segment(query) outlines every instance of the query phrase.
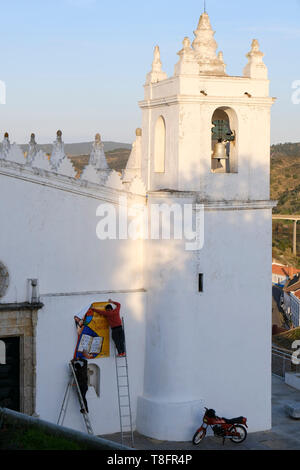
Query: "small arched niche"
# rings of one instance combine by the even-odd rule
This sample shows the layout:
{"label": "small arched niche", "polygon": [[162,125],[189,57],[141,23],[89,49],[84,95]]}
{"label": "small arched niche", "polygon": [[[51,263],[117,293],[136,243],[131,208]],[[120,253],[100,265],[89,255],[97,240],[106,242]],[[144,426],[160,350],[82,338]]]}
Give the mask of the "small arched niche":
{"label": "small arched niche", "polygon": [[88,365],[88,386],[94,388],[95,392],[98,397],[100,396],[100,370],[99,366],[93,363],[89,364]]}
{"label": "small arched niche", "polygon": [[238,173],[238,168],[237,139],[238,137],[238,124],[236,112],[232,108],[226,107],[219,107],[214,112],[212,116],[211,152],[212,157],[211,160],[211,170],[215,173]]}
{"label": "small arched niche", "polygon": [[2,340],[0,340],[0,364],[5,365],[6,363],[6,345],[4,341]]}
{"label": "small arched niche", "polygon": [[154,171],[157,173],[165,173],[165,164],[166,142],[166,127],[164,118],[161,115],[157,120],[155,125],[154,148]]}

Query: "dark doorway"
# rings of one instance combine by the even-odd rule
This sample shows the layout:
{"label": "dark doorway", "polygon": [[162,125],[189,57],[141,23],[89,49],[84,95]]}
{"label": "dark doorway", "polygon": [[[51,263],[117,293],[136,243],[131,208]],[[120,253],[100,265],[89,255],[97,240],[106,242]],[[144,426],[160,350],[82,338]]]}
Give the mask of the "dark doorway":
{"label": "dark doorway", "polygon": [[20,337],[0,337],[1,346],[2,351],[0,367],[0,406],[8,408],[16,411],[20,411]]}

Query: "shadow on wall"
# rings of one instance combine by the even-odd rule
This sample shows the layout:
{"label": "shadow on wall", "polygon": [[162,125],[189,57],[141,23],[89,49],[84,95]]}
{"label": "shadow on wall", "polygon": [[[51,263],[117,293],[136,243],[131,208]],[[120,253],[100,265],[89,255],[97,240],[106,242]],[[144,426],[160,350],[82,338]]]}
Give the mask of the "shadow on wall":
{"label": "shadow on wall", "polygon": [[[193,391],[193,384],[202,383],[204,377],[209,377],[209,383],[215,385],[217,395],[218,387],[228,389],[224,397],[219,397],[220,403],[231,412],[233,410],[230,396],[232,386],[225,376],[232,368],[229,361],[222,365],[220,361],[228,348],[235,357],[234,373],[237,379],[245,374],[253,380],[253,394],[256,387],[255,383],[256,371],[252,362],[245,369],[244,358],[250,359],[258,323],[266,338],[272,332],[265,329],[271,325],[271,227],[270,209],[254,210],[208,210],[205,215],[205,237],[203,249],[198,252],[186,252],[182,240],[148,240],[139,246],[139,252],[135,241],[129,241],[122,245],[119,255],[119,268],[115,273],[115,279],[120,286],[127,280],[128,272],[123,267],[132,263],[132,274],[136,268],[137,276],[144,267],[143,284],[147,291],[145,386],[146,393],[162,393],[155,390],[156,384],[160,384],[158,390],[165,390],[164,398],[173,397],[176,391],[168,389],[168,383],[178,382],[178,389],[183,390],[189,382]],[[171,354],[173,364],[185,362],[189,381],[184,380],[179,372],[180,368],[168,366]],[[270,310],[268,315],[265,288],[268,275],[270,279]],[[198,293],[198,273],[204,273],[204,293]],[[265,360],[267,344],[260,341],[256,346],[259,353]],[[211,393],[210,386],[204,382],[201,393],[207,396]],[[239,388],[248,393],[242,379]],[[243,395],[236,400],[243,406]],[[270,269],[266,273],[264,268],[269,265]],[[265,248],[269,242],[270,248],[269,252]],[[136,265],[139,256],[141,263]],[[200,398],[191,395],[191,399]],[[136,308],[133,301],[132,310]]]}

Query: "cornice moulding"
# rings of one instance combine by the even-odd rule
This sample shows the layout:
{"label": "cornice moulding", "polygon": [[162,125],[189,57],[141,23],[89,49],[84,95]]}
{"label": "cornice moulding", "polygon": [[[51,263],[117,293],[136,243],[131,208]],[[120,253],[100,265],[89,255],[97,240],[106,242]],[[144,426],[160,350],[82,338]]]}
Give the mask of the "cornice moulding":
{"label": "cornice moulding", "polygon": [[188,104],[193,103],[206,104],[226,105],[230,106],[234,104],[237,104],[249,107],[254,106],[264,106],[269,107],[275,102],[276,98],[264,97],[253,97],[249,99],[248,97],[236,97],[227,96],[229,97],[217,96],[207,96],[203,97],[196,95],[176,95],[163,98],[144,100],[139,102],[140,108],[152,108],[159,107],[167,105]]}

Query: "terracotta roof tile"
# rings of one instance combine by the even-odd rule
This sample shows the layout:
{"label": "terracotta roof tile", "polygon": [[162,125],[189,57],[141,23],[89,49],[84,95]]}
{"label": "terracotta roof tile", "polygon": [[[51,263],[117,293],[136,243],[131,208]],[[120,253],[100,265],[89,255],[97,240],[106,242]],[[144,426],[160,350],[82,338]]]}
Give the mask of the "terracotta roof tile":
{"label": "terracotta roof tile", "polygon": [[292,278],[298,273],[300,273],[300,270],[290,266],[285,266],[276,264],[272,264],[272,273],[275,274],[285,276]]}

